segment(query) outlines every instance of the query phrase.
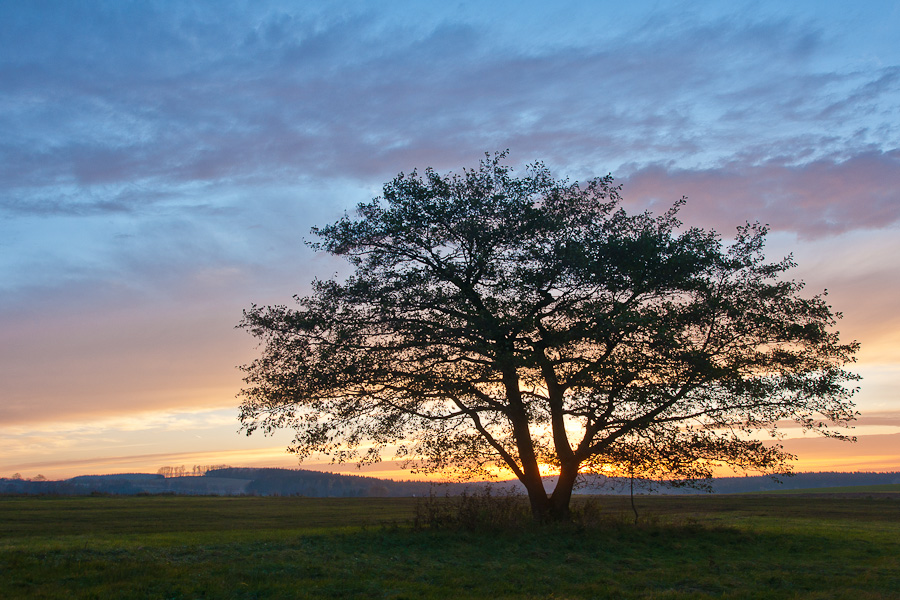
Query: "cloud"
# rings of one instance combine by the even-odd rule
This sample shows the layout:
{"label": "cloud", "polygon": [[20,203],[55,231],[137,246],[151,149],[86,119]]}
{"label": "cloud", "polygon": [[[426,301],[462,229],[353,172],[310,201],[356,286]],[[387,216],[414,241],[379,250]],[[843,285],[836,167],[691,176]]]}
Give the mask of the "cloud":
{"label": "cloud", "polygon": [[106,434],[111,431],[128,434],[150,430],[178,430],[183,429],[202,430],[226,425],[236,429],[236,408],[226,409],[216,408],[214,409],[181,409],[170,411],[147,411],[128,414],[112,414],[89,420],[72,420],[44,421],[38,424],[20,425],[5,423],[0,429],[4,435],[26,438],[41,436],[44,440],[60,437],[78,436],[85,440]]}
{"label": "cloud", "polygon": [[103,186],[132,185],[184,194],[183,186],[212,181],[237,186],[247,181],[280,181],[293,177],[381,179],[415,166],[458,167],[469,164],[480,152],[510,146],[522,160],[542,158],[578,174],[615,169],[621,164],[670,164],[683,169],[718,158],[789,152],[816,158],[839,149],[883,143],[897,134],[889,107],[898,90],[896,68],[827,72],[815,66],[828,47],[818,26],[781,19],[709,19],[697,22],[669,11],[614,35],[562,46],[527,48],[494,41],[489,28],[448,19],[425,28],[392,23],[393,14],[352,11],[345,18],[323,11],[306,14],[264,9],[246,12],[228,4],[222,14],[200,8],[68,8],[44,22],[30,24],[46,46],[12,53],[5,67],[9,82],[1,96],[10,109],[0,123],[8,134],[0,149],[0,183],[12,191],[2,202],[20,212],[30,205],[40,212],[49,185],[96,191],[94,210],[140,210],[140,198],[109,197]]}
{"label": "cloud", "polygon": [[[76,459],[52,458],[15,463],[0,466],[6,475],[20,471],[27,476],[31,473],[40,473],[51,479],[64,479],[79,475],[100,473],[104,474],[125,473],[154,473],[162,466],[176,466],[183,465],[190,469],[195,465],[210,465],[227,464],[240,467],[244,466],[294,468],[298,466],[296,457],[286,454],[283,447],[272,447],[266,448],[252,448],[244,450],[217,450],[151,453],[147,454],[115,454],[111,455],[99,453],[89,457]],[[326,465],[314,465],[313,470],[328,470]]]}
{"label": "cloud", "polygon": [[690,201],[684,211],[686,223],[715,227],[732,227],[745,221],[758,221],[769,224],[775,230],[796,232],[803,238],[820,238],[858,229],[879,229],[892,226],[900,220],[900,150],[868,151],[843,160],[821,159],[798,165],[787,165],[774,160],[757,165],[734,163],[708,169],[671,169],[658,165],[642,168],[629,175],[624,182],[625,198],[640,203],[656,202],[666,205],[684,194]]}

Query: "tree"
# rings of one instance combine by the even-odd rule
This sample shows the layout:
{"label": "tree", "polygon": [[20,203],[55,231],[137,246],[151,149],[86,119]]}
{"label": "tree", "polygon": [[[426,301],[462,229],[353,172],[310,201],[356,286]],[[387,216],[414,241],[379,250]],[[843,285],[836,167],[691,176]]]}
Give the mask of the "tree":
{"label": "tree", "polygon": [[[515,178],[500,152],[461,174],[402,173],[384,186],[383,196],[358,206],[358,215],[312,231],[320,238],[311,247],[347,259],[355,271],[345,279],[315,280],[310,295],[295,298],[296,306],[251,306],[239,325],[260,340],[261,356],[241,368],[246,372],[239,418],[246,433],[293,427],[296,435],[289,449],[301,458],[324,452],[337,461],[375,462],[390,449],[411,468],[475,477],[510,470],[526,488],[536,520],[567,519],[571,494],[580,474],[612,470],[634,473],[634,466],[649,464],[673,478],[708,478],[718,465],[769,472],[786,471],[791,456],[778,444],[763,444],[758,437],[777,434],[782,421],[794,420],[805,429],[847,439],[832,427],[846,426],[856,415],[847,383],[859,378],[843,369],[859,346],[841,343],[833,327],[838,318],[822,296],[801,297],[802,283],[780,278],[793,264],[790,257],[770,264],[762,255],[767,228],[748,223],[727,246],[714,231],[683,227],[676,217],[684,198],[663,215],[629,214],[621,207],[620,189],[609,175],[580,185],[556,180],[540,162]],[[548,469],[558,475],[552,494],[544,491],[542,476]]]}

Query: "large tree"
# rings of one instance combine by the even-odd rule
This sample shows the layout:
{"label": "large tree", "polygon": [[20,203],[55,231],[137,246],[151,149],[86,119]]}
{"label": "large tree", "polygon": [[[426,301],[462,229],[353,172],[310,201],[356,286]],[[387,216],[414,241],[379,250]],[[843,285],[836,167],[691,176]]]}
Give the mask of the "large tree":
{"label": "large tree", "polygon": [[[296,434],[290,449],[302,458],[322,452],[342,461],[374,462],[388,449],[413,468],[476,476],[507,470],[524,484],[537,520],[567,518],[574,483],[583,472],[645,472],[701,479],[722,465],[767,472],[783,471],[792,457],[777,444],[760,442],[788,421],[833,437],[856,416],[848,384],[858,377],[844,370],[858,344],[842,344],[833,328],[837,317],[821,295],[802,297],[802,283],[781,277],[793,261],[767,262],[762,253],[766,227],[745,224],[728,245],[714,231],[683,227],[676,216],[683,199],[662,215],[626,213],[610,176],[581,185],[555,180],[540,162],[515,178],[500,153],[461,174],[403,173],[384,186],[383,196],[358,207],[357,215],[312,231],[320,238],[311,247],[347,259],[355,271],[348,278],[313,281],[311,295],[295,298],[297,306],[251,306],[240,325],[261,340],[261,356],[246,366],[240,418],[247,433],[293,427]],[[545,492],[542,472],[558,475],[552,494]]]}

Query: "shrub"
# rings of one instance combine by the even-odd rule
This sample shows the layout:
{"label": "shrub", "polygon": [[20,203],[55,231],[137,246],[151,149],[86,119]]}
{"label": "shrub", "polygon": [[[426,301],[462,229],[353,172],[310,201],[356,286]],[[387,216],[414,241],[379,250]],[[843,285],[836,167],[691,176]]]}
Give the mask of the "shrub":
{"label": "shrub", "polygon": [[457,496],[437,496],[433,489],[428,496],[419,499],[416,504],[413,526],[417,529],[442,529],[446,528],[472,530],[517,528],[532,523],[532,518],[528,502],[523,495],[513,490],[504,490],[495,494],[490,485],[473,491],[465,490]]}

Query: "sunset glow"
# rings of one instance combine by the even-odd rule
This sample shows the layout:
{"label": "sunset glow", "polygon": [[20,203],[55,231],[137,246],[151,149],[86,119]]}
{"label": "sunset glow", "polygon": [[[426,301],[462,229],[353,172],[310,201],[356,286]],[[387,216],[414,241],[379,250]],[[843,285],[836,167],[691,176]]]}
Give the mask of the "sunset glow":
{"label": "sunset glow", "polygon": [[613,173],[629,210],[664,211],[683,196],[689,197],[680,220],[731,236],[736,226],[757,221],[771,225],[767,255],[773,260],[792,253],[808,296],[827,290],[843,340],[862,343],[853,371],[861,375],[855,445],[785,430],[784,446],[798,456],[795,471],[900,471],[900,52],[900,5],[894,2],[738,3],[467,3],[421,8],[417,2],[225,3],[18,2],[0,4],[0,390],[0,476],[63,478],[89,473],[156,472],[161,466],[212,464],[306,468],[405,479],[414,477],[390,461],[362,469],[315,460],[302,465],[286,449],[292,433],[244,436],[237,420],[239,369],[258,354],[251,336],[234,328],[249,305],[288,304],[314,280],[348,272],[346,266],[305,246],[311,226],[330,223],[381,192],[381,184],[412,168],[461,171],[489,152],[508,148],[516,170],[537,159],[572,181]]}

